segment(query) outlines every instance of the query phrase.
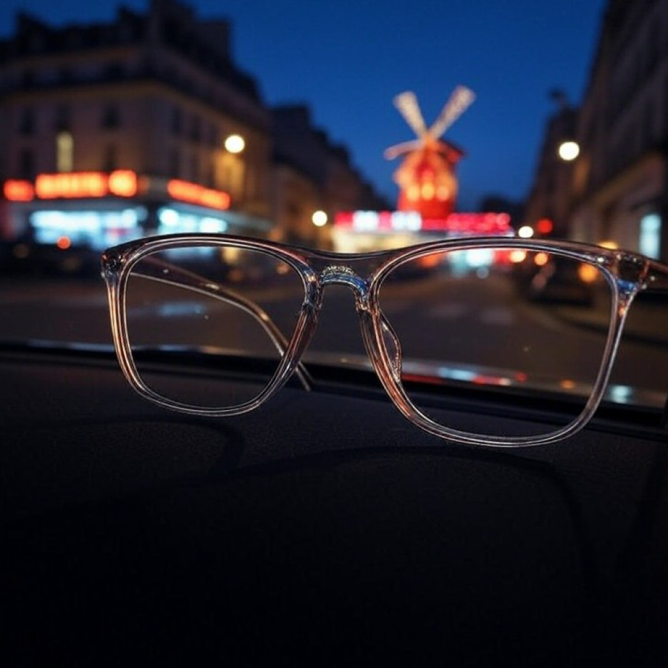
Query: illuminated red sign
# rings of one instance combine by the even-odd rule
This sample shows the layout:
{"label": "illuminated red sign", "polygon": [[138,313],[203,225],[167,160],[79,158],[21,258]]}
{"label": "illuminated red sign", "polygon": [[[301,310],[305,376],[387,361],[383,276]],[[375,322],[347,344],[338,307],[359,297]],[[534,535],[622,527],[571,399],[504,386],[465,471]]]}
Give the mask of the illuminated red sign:
{"label": "illuminated red sign", "polygon": [[549,234],[553,231],[554,227],[553,223],[550,219],[544,218],[538,221],[536,225],[536,229],[538,233],[545,235]]}
{"label": "illuminated red sign", "polygon": [[453,213],[444,219],[423,219],[422,224],[422,230],[429,231],[445,231],[454,233],[488,235],[508,234],[511,230],[510,225],[510,216],[506,213]]}
{"label": "illuminated red sign", "polygon": [[134,197],[138,191],[138,178],[136,173],[131,170],[115,170],[109,174],[108,181],[108,189],[111,194],[121,197]]}
{"label": "illuminated red sign", "polygon": [[167,190],[170,197],[174,199],[214,209],[225,210],[230,207],[230,195],[225,192],[203,187],[197,184],[172,178],[167,185]]}
{"label": "illuminated red sign", "polygon": [[24,180],[17,180],[11,179],[4,182],[3,195],[7,200],[17,202],[27,202],[33,200],[35,195],[34,186],[30,181]]}
{"label": "illuminated red sign", "polygon": [[445,232],[454,234],[485,235],[507,234],[511,232],[510,217],[507,213],[453,213],[444,218],[423,218],[419,213],[407,211],[382,212],[368,211],[355,211],[353,212],[342,212],[336,215],[335,226],[340,229],[347,229],[357,232],[383,233],[418,232]]}
{"label": "illuminated red sign", "polygon": [[34,189],[36,196],[41,199],[99,198],[111,195],[122,197],[132,197],[137,194],[138,186],[138,181],[136,173],[130,170],[117,170],[110,173],[96,172],[69,172],[53,174],[41,174],[36,177]]}
{"label": "illuminated red sign", "polygon": [[[136,196],[140,189],[144,190],[146,186],[142,185],[136,173],[131,170],[116,170],[110,173],[98,172],[67,172],[51,174],[41,174],[36,177],[34,184],[27,180],[7,180],[3,187],[3,195],[7,200],[15,202],[29,202],[36,198],[42,200],[100,198],[110,196],[129,198]],[[231,200],[229,193],[204,187],[195,183],[173,179],[167,182],[167,192],[172,199],[186,202],[213,209],[225,210],[230,207]],[[143,179],[142,184],[148,181]]]}

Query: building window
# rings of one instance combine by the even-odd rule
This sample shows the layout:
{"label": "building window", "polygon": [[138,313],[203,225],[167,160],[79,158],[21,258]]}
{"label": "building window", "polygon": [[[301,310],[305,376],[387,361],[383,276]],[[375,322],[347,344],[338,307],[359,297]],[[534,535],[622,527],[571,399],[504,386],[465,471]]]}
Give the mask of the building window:
{"label": "building window", "polygon": [[34,114],[33,110],[29,108],[25,108],[22,112],[20,119],[19,126],[19,133],[25,136],[31,135],[34,131]]}
{"label": "building window", "polygon": [[209,126],[209,133],[208,142],[211,147],[216,147],[218,139],[218,133],[215,124],[211,123]]}
{"label": "building window", "polygon": [[659,259],[661,252],[661,217],[656,213],[651,213],[642,217],[640,221],[640,227],[639,250],[642,254],[655,259]]}
{"label": "building window", "polygon": [[30,180],[34,178],[35,174],[34,151],[30,148],[24,148],[20,151],[19,158],[19,172],[20,178]]}
{"label": "building window", "polygon": [[191,129],[190,134],[192,142],[199,142],[201,138],[201,122],[198,116],[193,116],[191,120]]}
{"label": "building window", "polygon": [[65,131],[69,132],[71,123],[70,114],[70,108],[66,105],[62,104],[57,107],[56,112],[55,121],[56,131],[61,132]]}
{"label": "building window", "polygon": [[105,147],[103,166],[103,171],[111,172],[118,168],[118,152],[116,144],[110,144]]}
{"label": "building window", "polygon": [[209,187],[215,187],[215,158],[212,156],[207,165],[206,174],[206,185]]}
{"label": "building window", "polygon": [[21,74],[21,85],[25,87],[31,87],[35,83],[35,79],[34,72],[26,68]]}
{"label": "building window", "polygon": [[62,67],[58,73],[58,80],[60,84],[67,84],[71,83],[74,79],[73,74],[71,69],[67,67]]}
{"label": "building window", "polygon": [[115,81],[120,80],[123,76],[123,69],[121,64],[117,62],[113,62],[107,64],[105,68],[105,75],[107,80]]}
{"label": "building window", "polygon": [[72,134],[68,131],[60,131],[56,136],[56,167],[58,172],[69,172],[73,171],[73,163],[74,143]]}
{"label": "building window", "polygon": [[102,127],[108,129],[114,129],[120,127],[120,115],[118,106],[114,103],[110,103],[104,106],[102,117]]}
{"label": "building window", "polygon": [[172,132],[177,135],[180,135],[182,131],[183,119],[181,110],[175,107],[172,114]]}
{"label": "building window", "polygon": [[173,178],[180,178],[181,166],[181,162],[180,153],[178,148],[172,148],[170,155],[170,165],[169,167],[170,171],[169,176]]}
{"label": "building window", "polygon": [[191,180],[194,182],[199,182],[200,175],[198,154],[194,153],[191,156]]}

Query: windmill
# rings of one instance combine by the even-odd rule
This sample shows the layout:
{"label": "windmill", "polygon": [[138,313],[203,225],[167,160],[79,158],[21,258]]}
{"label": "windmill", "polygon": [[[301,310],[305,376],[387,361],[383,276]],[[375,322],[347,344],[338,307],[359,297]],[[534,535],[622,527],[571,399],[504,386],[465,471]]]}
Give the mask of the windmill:
{"label": "windmill", "polygon": [[417,135],[417,139],[392,146],[385,151],[384,156],[390,160],[403,155],[403,161],[394,174],[394,179],[400,189],[397,210],[417,211],[426,219],[446,218],[454,209],[458,186],[454,170],[456,163],[464,154],[462,150],[441,138],[447,130],[475,99],[475,94],[465,86],[458,86],[431,127],[427,128],[415,94],[409,91],[396,96],[393,102],[407,123]]}

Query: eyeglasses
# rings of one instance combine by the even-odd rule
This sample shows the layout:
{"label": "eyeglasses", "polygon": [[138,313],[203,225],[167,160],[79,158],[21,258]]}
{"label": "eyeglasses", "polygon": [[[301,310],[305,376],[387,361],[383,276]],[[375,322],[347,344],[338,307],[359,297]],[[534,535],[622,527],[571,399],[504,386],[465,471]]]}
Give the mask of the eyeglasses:
{"label": "eyeglasses", "polygon": [[[552,443],[576,433],[590,420],[603,396],[631,302],[639,291],[668,292],[668,266],[633,253],[568,242],[494,238],[457,239],[431,242],[395,250],[350,255],[310,250],[243,237],[203,234],[162,236],[130,242],[107,250],[102,257],[103,275],[107,283],[113,338],[122,371],[137,393],[163,407],[201,416],[231,416],[251,411],[266,402],[295,374],[307,389],[312,383],[301,359],[316,328],[325,290],[332,288],[333,308],[341,310],[343,287],[353,292],[366,353],[382,384],[397,408],[414,424],[437,437],[471,445],[515,447]],[[512,401],[493,406],[494,420],[479,419],[449,404],[462,380],[468,387],[481,384],[508,388]],[[544,419],[515,419],[512,409],[515,398],[530,388],[539,396],[554,385],[567,400],[546,428]],[[165,355],[187,368],[177,381],[163,369]],[[197,373],[189,363],[192,352],[208,353],[205,372]],[[251,367],[240,368],[239,359],[250,360]]]}

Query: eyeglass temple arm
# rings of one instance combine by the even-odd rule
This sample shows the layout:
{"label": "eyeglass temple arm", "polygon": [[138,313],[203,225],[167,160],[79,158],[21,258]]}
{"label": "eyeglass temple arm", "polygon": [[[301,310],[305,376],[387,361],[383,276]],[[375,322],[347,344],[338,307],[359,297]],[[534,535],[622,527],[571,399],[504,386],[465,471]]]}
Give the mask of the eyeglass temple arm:
{"label": "eyeglass temple arm", "polygon": [[645,291],[652,293],[661,294],[668,297],[668,265],[652,260],[649,264],[649,269],[647,278],[645,280]]}
{"label": "eyeglass temple arm", "polygon": [[380,315],[381,328],[384,335],[388,335],[392,343],[394,350],[387,350],[387,341],[385,338],[385,345],[388,356],[390,358],[392,366],[392,371],[396,380],[400,382],[401,378],[402,364],[403,357],[402,348],[396,331],[382,311],[381,310]]}
{"label": "eyeglass temple arm", "polygon": [[[144,259],[141,264],[144,269],[150,266],[156,270],[155,275],[144,270],[135,273],[145,278],[170,285],[174,285],[191,290],[233,305],[239,308],[257,321],[269,337],[279,353],[283,356],[289,344],[284,335],[265,311],[255,303],[232,290],[192,272],[160,259],[150,257]],[[311,390],[313,382],[311,377],[303,363],[299,362],[296,368],[295,372],[305,390]],[[165,272],[169,272],[169,279]]]}

